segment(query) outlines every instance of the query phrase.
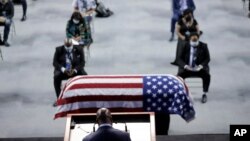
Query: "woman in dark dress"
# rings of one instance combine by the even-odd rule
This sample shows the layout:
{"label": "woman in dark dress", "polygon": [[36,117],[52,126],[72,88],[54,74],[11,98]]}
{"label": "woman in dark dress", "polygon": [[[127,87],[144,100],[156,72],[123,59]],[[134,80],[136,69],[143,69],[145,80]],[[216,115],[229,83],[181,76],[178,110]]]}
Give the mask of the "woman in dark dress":
{"label": "woman in dark dress", "polygon": [[[188,9],[184,11],[182,17],[178,22],[176,26],[176,31],[178,38],[176,54],[176,57],[180,49],[189,39],[189,37],[190,33],[197,32],[195,33],[200,33],[198,22],[194,19],[193,15],[193,11],[189,9]],[[176,58],[174,62],[171,62],[172,65],[176,65]]]}

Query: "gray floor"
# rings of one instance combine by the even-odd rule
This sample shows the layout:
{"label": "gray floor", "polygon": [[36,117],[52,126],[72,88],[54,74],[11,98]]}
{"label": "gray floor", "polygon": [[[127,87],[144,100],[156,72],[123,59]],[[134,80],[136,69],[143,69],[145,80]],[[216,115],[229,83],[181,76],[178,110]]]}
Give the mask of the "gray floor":
{"label": "gray floor", "polygon": [[[4,61],[0,58],[0,138],[29,137],[63,137],[65,127],[66,119],[53,120],[56,108],[51,107],[56,98],[53,86],[53,68],[52,63],[55,47],[61,45],[65,36],[66,23],[72,13],[71,0],[28,0],[28,21],[20,22],[22,11],[21,6],[15,6],[15,15],[14,19],[16,34],[12,39],[10,38],[11,48],[6,48],[1,45]],[[235,124],[250,124],[250,112],[245,112],[250,110],[250,52],[249,45],[250,31],[249,20],[243,13],[241,0],[195,0],[196,6],[195,16],[199,23],[201,29],[204,33],[201,40],[207,43],[210,51],[211,59],[210,65],[212,78],[210,90],[208,96],[208,103],[201,105],[200,98],[202,93],[201,89],[191,90],[194,99],[195,109],[197,114],[195,120],[187,124],[179,115],[171,115],[171,119],[169,135],[204,134],[228,134],[230,125]],[[89,75],[150,74],[177,74],[177,67],[170,65],[175,56],[176,46],[177,42],[167,42],[170,35],[169,29],[172,14],[170,0],[104,0],[105,5],[114,11],[114,15],[108,18],[94,20],[94,42],[90,49],[90,53],[86,53],[86,64],[85,69]]]}

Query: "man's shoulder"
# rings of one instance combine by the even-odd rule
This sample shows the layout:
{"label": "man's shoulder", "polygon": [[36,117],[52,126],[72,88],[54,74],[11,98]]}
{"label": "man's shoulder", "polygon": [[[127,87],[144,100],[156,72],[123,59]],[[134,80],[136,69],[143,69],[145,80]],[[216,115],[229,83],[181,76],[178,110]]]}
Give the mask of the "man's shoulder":
{"label": "man's shoulder", "polygon": [[83,51],[83,48],[81,46],[77,45],[73,45],[73,50],[79,51]]}
{"label": "man's shoulder", "polygon": [[125,136],[129,136],[129,134],[127,132],[123,131],[120,130],[115,128],[111,128],[112,132],[117,134]]}
{"label": "man's shoulder", "polygon": [[60,50],[64,48],[64,46],[62,45],[60,46],[58,46],[54,49],[59,50]]}
{"label": "man's shoulder", "polygon": [[64,46],[62,45],[60,46],[58,46],[55,48],[56,52],[60,53],[63,52],[64,48]]}
{"label": "man's shoulder", "polygon": [[200,43],[199,43],[201,47],[207,47],[207,43],[200,41]]}

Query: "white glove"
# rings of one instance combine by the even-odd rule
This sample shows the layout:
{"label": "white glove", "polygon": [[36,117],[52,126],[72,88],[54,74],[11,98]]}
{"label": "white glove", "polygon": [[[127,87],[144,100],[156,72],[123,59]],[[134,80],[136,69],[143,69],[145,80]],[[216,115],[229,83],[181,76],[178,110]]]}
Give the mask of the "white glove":
{"label": "white glove", "polygon": [[194,68],[194,71],[198,71],[197,72],[201,70],[202,68],[203,70],[203,66],[202,65],[198,65],[198,66]]}
{"label": "white glove", "polygon": [[75,74],[77,74],[77,70],[75,68],[74,70]]}
{"label": "white glove", "polygon": [[61,72],[64,73],[65,73],[66,68],[62,67],[61,68]]}
{"label": "white glove", "polygon": [[193,68],[188,65],[186,65],[185,64],[184,69],[191,71],[193,71]]}

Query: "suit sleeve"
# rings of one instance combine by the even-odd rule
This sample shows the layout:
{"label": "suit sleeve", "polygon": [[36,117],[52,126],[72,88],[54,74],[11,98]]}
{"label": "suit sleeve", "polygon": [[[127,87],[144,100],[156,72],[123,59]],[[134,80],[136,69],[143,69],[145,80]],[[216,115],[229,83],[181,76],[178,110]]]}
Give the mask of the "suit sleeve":
{"label": "suit sleeve", "polygon": [[184,58],[186,52],[185,52],[187,44],[186,44],[182,47],[181,47],[177,55],[177,63],[179,67],[184,68],[184,67],[186,64]]}
{"label": "suit sleeve", "polygon": [[77,49],[80,56],[79,59],[80,59],[79,64],[76,64],[75,68],[77,71],[81,71],[85,65],[85,62],[84,51],[82,47],[78,47]]}
{"label": "suit sleeve", "polygon": [[60,67],[64,67],[59,63],[58,58],[60,57],[59,48],[56,48],[56,49],[53,60],[53,66],[54,66],[56,70],[60,70],[62,68]]}
{"label": "suit sleeve", "polygon": [[71,24],[70,26],[70,21],[68,21],[66,27],[66,34],[67,38],[73,38],[73,34],[71,33],[70,28]]}
{"label": "suit sleeve", "polygon": [[14,6],[13,2],[10,2],[9,4],[10,12],[8,16],[7,17],[7,18],[12,19],[14,16]]}
{"label": "suit sleeve", "polygon": [[202,66],[207,66],[210,61],[210,54],[208,49],[207,44],[203,44],[204,51],[205,53],[204,52],[205,58],[206,59],[202,62],[201,63]]}

